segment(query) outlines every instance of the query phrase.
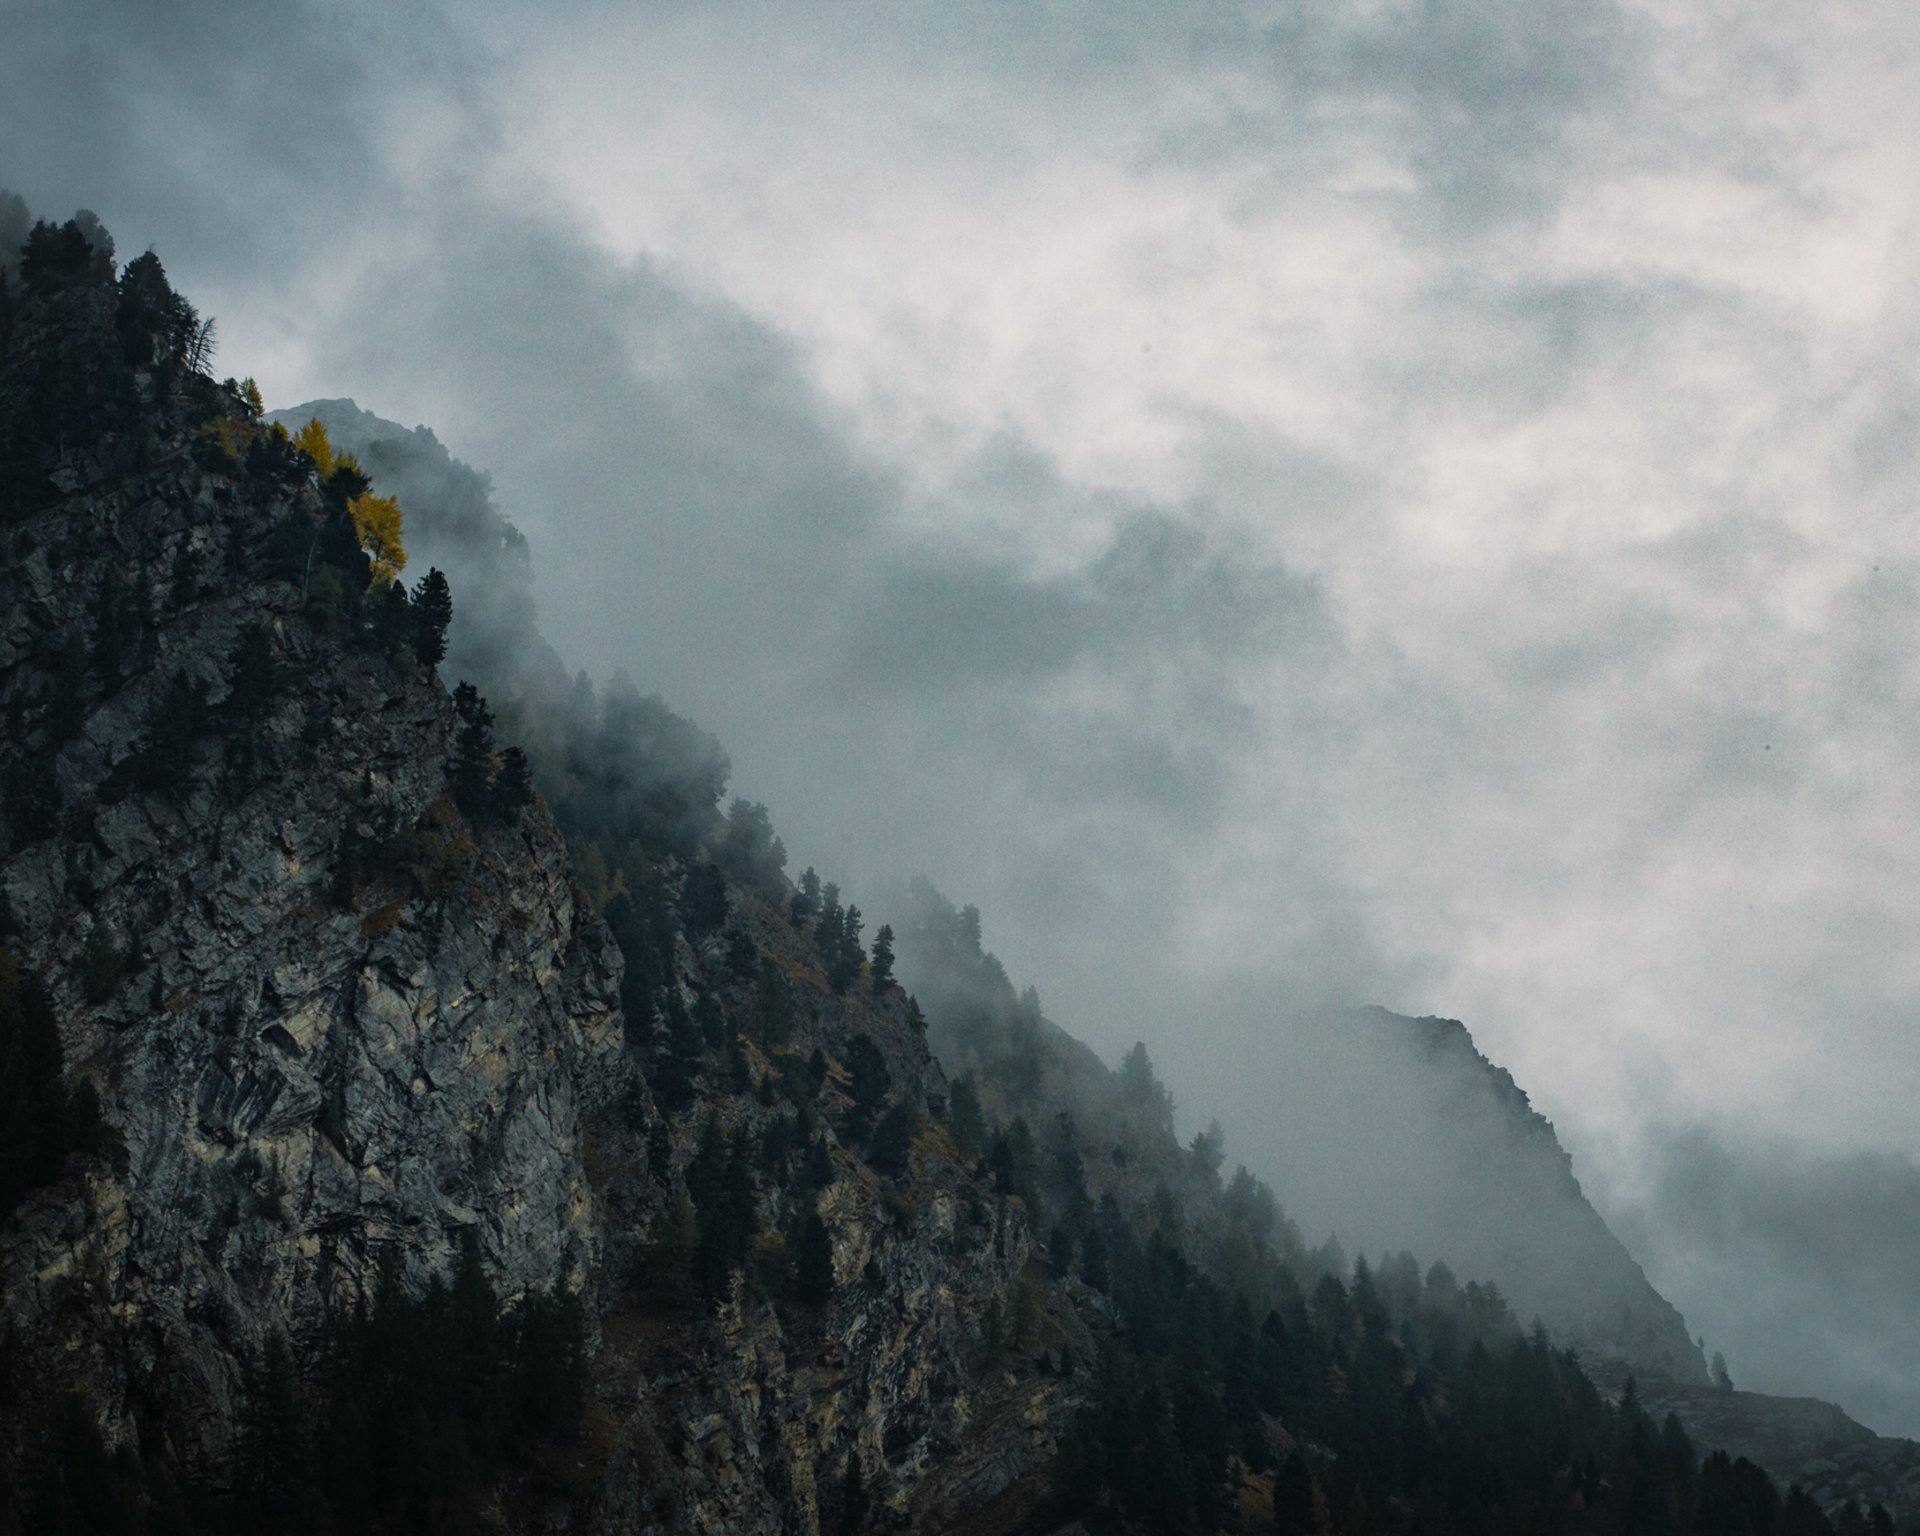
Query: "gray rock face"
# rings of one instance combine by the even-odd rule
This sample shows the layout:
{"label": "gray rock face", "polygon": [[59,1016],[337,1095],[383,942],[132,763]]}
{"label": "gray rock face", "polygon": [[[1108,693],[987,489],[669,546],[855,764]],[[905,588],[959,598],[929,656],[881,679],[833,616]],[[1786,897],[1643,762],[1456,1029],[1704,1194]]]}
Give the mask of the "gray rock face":
{"label": "gray rock face", "polygon": [[[306,1359],[330,1309],[368,1296],[388,1266],[414,1292],[449,1269],[469,1232],[501,1297],[565,1283],[585,1296],[596,1337],[587,1430],[541,1494],[503,1489],[502,1525],[623,1531],[655,1519],[715,1533],[832,1529],[855,1456],[873,1501],[911,1521],[961,1529],[988,1503],[1014,1519],[1039,1498],[1085,1380],[1036,1375],[1030,1357],[1040,1336],[1095,1354],[1084,1323],[1046,1287],[1019,1204],[988,1200],[934,1122],[946,1084],[898,995],[830,997],[810,941],[752,894],[735,890],[730,924],[794,979],[797,1057],[818,1048],[833,1066],[815,1105],[836,1172],[817,1198],[834,1245],[835,1297],[822,1309],[778,1309],[739,1286],[723,1305],[664,1314],[646,1303],[644,1259],[675,1182],[656,1152],[683,1168],[706,1121],[755,1137],[777,1112],[708,1065],[692,1102],[667,1117],[629,1065],[618,948],[576,888],[563,839],[539,804],[508,825],[462,815],[450,790],[458,722],[438,679],[302,604],[299,581],[263,578],[262,545],[311,520],[313,489],[265,495],[237,462],[180,434],[161,437],[138,474],[67,465],[65,502],[12,529],[0,547],[0,701],[18,727],[0,745],[0,783],[51,782],[51,824],[13,815],[0,869],[18,959],[46,978],[71,1078],[97,1087],[114,1150],[80,1159],[0,1226],[0,1304],[23,1349],[31,1420],[57,1395],[77,1394],[113,1442],[168,1445],[193,1477],[218,1485],[233,1474],[251,1373],[276,1334]],[[928,1128],[900,1179],[883,1179],[835,1137],[853,1032],[865,1033]],[[675,983],[750,1010],[749,987],[727,980],[727,943],[675,940]],[[264,626],[281,681],[264,708],[241,716],[231,699],[249,627]],[[198,695],[206,702],[187,749],[163,774],[144,768],[169,710]],[[990,1359],[989,1316],[1013,1317],[1028,1307],[1019,1369]],[[764,1243],[791,1227],[793,1193],[771,1184],[757,1194]],[[98,661],[113,606],[138,615],[117,662]]]}
{"label": "gray rock face", "polygon": [[[232,472],[203,471],[180,443],[143,475],[113,484],[81,465],[68,504],[14,530],[0,577],[0,694],[24,724],[10,754],[51,760],[67,816],[59,834],[7,852],[0,879],[19,930],[15,950],[48,980],[71,1073],[94,1082],[122,1154],[36,1195],[0,1239],[0,1294],[47,1387],[80,1389],[119,1437],[143,1415],[164,1421],[193,1465],[221,1466],[244,1370],[274,1330],[310,1341],[328,1305],[365,1294],[383,1262],[414,1284],[448,1268],[460,1232],[473,1231],[504,1295],[559,1282],[591,1284],[597,1237],[580,1142],[600,1063],[619,1052],[618,954],[601,923],[576,898],[562,840],[538,806],[512,827],[468,825],[447,794],[454,711],[437,681],[406,662],[327,635],[297,613],[298,591],[286,582],[225,583],[249,541],[299,508],[252,503]],[[118,686],[89,692],[73,736],[61,743],[49,718],[58,656],[91,643],[90,594],[123,577],[127,596],[158,616]],[[111,773],[150,733],[174,674],[204,684],[215,723],[172,788],[120,793]],[[217,725],[243,626],[265,621],[286,682],[257,724],[224,733]],[[359,849],[360,879],[343,879],[342,861]],[[201,572],[184,596],[169,572]]]}

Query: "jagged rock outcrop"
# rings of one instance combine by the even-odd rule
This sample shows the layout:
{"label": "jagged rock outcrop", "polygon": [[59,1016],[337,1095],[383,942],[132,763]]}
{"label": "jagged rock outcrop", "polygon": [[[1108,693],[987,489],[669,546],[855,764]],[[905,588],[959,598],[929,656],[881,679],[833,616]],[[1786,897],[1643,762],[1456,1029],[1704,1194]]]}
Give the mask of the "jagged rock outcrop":
{"label": "jagged rock outcrop", "polygon": [[[644,1125],[605,1125],[597,1173],[605,1222],[603,1398],[620,1427],[594,1489],[595,1529],[613,1533],[648,1512],[670,1525],[710,1533],[834,1530],[855,1457],[869,1498],[914,1529],[1007,1529],[1049,1495],[1061,1438],[1087,1400],[1088,1379],[1035,1372],[1034,1355],[1068,1342],[1093,1359],[1088,1326],[1050,1283],[1019,1202],[999,1200],[956,1150],[943,1123],[949,1086],[898,989],[831,991],[807,933],[744,886],[730,887],[728,938],[743,937],[786,979],[792,1017],[777,1047],[755,1037],[753,984],[727,975],[727,946],[718,937],[676,944],[677,985],[719,998],[728,1018],[741,1021],[744,1083],[731,1083],[721,1060],[702,1075],[693,1104],[675,1113],[656,1105]],[[768,1304],[761,1284],[736,1274],[718,1307],[695,1307],[662,1332],[654,1244],[673,1189],[712,1127],[734,1147],[760,1147],[796,1111],[827,1147],[831,1166],[817,1192],[771,1179],[755,1193],[759,1270],[778,1269],[796,1217],[813,1201],[831,1237],[834,1293],[821,1307]],[[872,1042],[893,1087],[889,1102],[912,1105],[922,1128],[900,1170],[883,1174],[847,1133],[856,1088],[843,1064],[855,1039]],[[828,1070],[818,1087],[792,1085],[795,1066],[819,1053]],[[1080,1301],[1097,1317],[1105,1303],[1081,1289]],[[1023,1294],[1034,1315],[1019,1322]]]}
{"label": "jagged rock outcrop", "polygon": [[[1080,1386],[992,1356],[987,1318],[1015,1308],[1035,1253],[1019,1204],[994,1197],[939,1130],[946,1085],[897,989],[833,994],[806,930],[736,883],[720,930],[661,905],[665,952],[652,994],[713,1005],[707,1027],[741,1040],[755,1001],[740,944],[786,973],[796,1019],[778,1059],[750,1041],[737,1064],[707,1048],[671,1108],[651,1091],[658,1019],[622,1017],[622,959],[543,804],[496,816],[462,799],[463,724],[438,677],[412,657],[408,613],[314,578],[342,509],[241,397],[179,367],[126,368],[112,287],[79,283],[31,310],[9,353],[7,420],[42,411],[50,369],[68,381],[69,430],[9,485],[22,510],[0,534],[0,781],[8,791],[0,872],[14,960],[44,980],[71,1083],[97,1090],[106,1136],[0,1225],[0,1283],[9,1347],[6,1463],[32,1467],[57,1401],[76,1400],[110,1443],[156,1452],[205,1487],[233,1481],[261,1361],[277,1337],[310,1362],[330,1311],[364,1302],[389,1276],[416,1295],[470,1239],[500,1296],[564,1287],[585,1297],[596,1334],[587,1431],[569,1462],[499,1516],[510,1527],[576,1520],[609,1533],[660,1519],[707,1531],[816,1530],[837,1518],[856,1457],[868,1499],[909,1519],[963,1528],[986,1503],[1017,1512],[1040,1497]],[[649,1289],[661,1222],[708,1126],[747,1148],[790,1110],[826,1144],[832,1166],[815,1199],[831,1241],[834,1293],[823,1307],[776,1308],[738,1271],[722,1304],[662,1305]],[[859,1034],[922,1131],[901,1168],[884,1177],[833,1130],[848,1119],[848,1045]],[[801,1194],[755,1175],[759,1252],[747,1269],[778,1274]],[[1020,1331],[1076,1338],[1090,1357],[1084,1325],[1034,1304]],[[692,848],[657,863],[666,898],[689,876]]]}
{"label": "jagged rock outcrop", "polygon": [[[65,494],[9,528],[0,544],[0,695],[11,725],[2,756],[14,813],[0,880],[17,928],[14,950],[46,980],[72,1074],[96,1085],[115,1150],[32,1197],[0,1238],[0,1294],[42,1389],[80,1390],[116,1438],[161,1423],[190,1463],[219,1474],[245,1372],[275,1330],[310,1341],[328,1305],[367,1293],[382,1262],[414,1282],[446,1269],[458,1234],[473,1231],[502,1291],[593,1281],[596,1232],[580,1144],[599,1062],[620,1051],[619,959],[603,924],[578,900],[561,838],[537,806],[512,825],[473,825],[448,796],[456,719],[443,687],[398,650],[373,650],[301,613],[299,581],[264,575],[260,552],[274,533],[315,517],[317,492],[264,479],[193,432],[148,373],[135,443],[108,435],[58,460],[51,481]],[[243,719],[228,710],[248,630],[265,635],[277,684]],[[152,759],[171,710],[206,713],[161,774]],[[102,655],[113,614],[128,614],[123,655]],[[46,826],[20,811],[27,785],[45,801]]]}

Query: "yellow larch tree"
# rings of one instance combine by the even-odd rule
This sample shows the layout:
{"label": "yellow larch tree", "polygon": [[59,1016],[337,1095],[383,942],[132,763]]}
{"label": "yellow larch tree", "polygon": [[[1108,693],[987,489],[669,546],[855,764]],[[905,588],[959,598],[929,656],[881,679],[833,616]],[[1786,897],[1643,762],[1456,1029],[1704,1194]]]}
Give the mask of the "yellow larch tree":
{"label": "yellow larch tree", "polygon": [[365,492],[347,503],[358,542],[372,560],[372,583],[382,586],[390,585],[406,565],[407,557],[402,540],[402,512],[396,499]]}

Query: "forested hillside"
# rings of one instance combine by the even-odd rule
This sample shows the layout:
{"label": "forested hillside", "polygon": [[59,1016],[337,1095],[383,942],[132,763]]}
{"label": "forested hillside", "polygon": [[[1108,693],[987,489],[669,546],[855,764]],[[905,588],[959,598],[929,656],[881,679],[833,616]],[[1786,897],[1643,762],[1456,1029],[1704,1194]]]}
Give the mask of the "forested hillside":
{"label": "forested hillside", "polygon": [[[729,796],[721,745],[630,680],[568,679],[535,630],[522,540],[430,436],[391,446],[337,409],[276,423],[248,383],[209,377],[211,334],[150,253],[121,268],[95,220],[36,225],[0,281],[0,786],[0,1062],[4,1062],[0,1532],[957,1531],[1684,1532],[1796,1536],[1835,1528],[1813,1500],[1645,1413],[1635,1387],[1603,1396],[1567,1347],[1513,1316],[1496,1286],[1404,1252],[1372,1262],[1306,1243],[1261,1179],[1225,1168],[1217,1130],[1182,1142],[1144,1049],[1110,1071],[1044,1017],[981,946],[978,917],[923,884],[888,922],[811,868],[794,874],[765,807]],[[1839,1522],[1891,1531],[1883,1510]]]}

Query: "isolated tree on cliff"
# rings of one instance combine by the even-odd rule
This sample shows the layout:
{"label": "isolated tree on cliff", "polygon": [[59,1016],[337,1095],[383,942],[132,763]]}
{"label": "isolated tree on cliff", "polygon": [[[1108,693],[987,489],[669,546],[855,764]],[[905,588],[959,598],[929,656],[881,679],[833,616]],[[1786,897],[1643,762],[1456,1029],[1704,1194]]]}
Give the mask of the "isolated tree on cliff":
{"label": "isolated tree on cliff", "polygon": [[530,766],[525,752],[519,746],[510,746],[502,754],[500,767],[491,787],[490,803],[493,814],[505,824],[511,825],[517,821],[521,812],[533,803],[534,795]]}
{"label": "isolated tree on cliff", "polygon": [[453,604],[449,582],[436,566],[414,588],[412,611],[415,629],[411,644],[418,659],[426,667],[435,667],[446,658],[447,650],[447,635],[453,613]]}
{"label": "isolated tree on cliff", "polygon": [[456,754],[451,776],[451,786],[456,802],[470,820],[479,820],[488,809],[489,790],[493,769],[493,717],[485,700],[471,683],[462,681],[455,689],[454,702],[461,724],[456,736]]}
{"label": "isolated tree on cliff", "polygon": [[349,499],[348,510],[358,542],[370,558],[373,584],[384,587],[392,584],[408,561],[403,542],[401,510],[396,499],[365,491]]}
{"label": "isolated tree on cliff", "polygon": [[895,958],[894,949],[894,935],[890,925],[883,924],[876,935],[873,946],[871,976],[872,988],[875,995],[882,995],[894,984],[893,967]]}

